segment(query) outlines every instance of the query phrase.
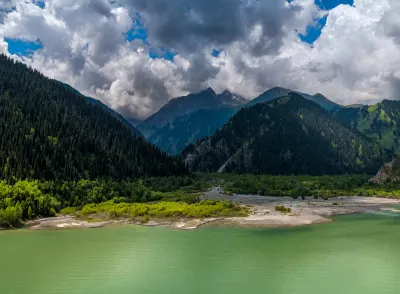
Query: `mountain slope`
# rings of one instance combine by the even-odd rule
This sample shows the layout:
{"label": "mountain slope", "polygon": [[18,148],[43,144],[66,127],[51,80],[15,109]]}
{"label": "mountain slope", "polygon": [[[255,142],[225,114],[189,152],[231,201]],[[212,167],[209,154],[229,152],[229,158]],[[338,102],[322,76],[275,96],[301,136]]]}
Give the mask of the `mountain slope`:
{"label": "mountain slope", "polygon": [[223,104],[233,106],[238,106],[244,104],[248,101],[240,95],[229,92],[231,91],[226,90],[220,94],[217,95],[218,98]]}
{"label": "mountain slope", "polygon": [[265,103],[241,110],[226,124],[212,136],[199,141],[196,145],[190,145],[182,153],[183,158],[192,171],[218,171],[247,173],[288,174],[316,174],[375,173],[382,163],[391,158],[392,154],[359,133],[351,130],[338,122],[326,111],[316,104],[295,93],[291,93],[287,96],[274,100],[270,103]]}
{"label": "mountain slope", "polygon": [[133,124],[128,121],[121,115],[112,109],[110,108],[100,101],[96,99],[86,96],[82,95],[79,91],[67,84],[56,80],[53,80],[56,82],[60,84],[66,88],[69,91],[75,92],[78,95],[84,96],[87,102],[88,103],[97,106],[98,106],[104,110],[109,113],[115,118],[120,121],[123,125],[129,129],[134,136],[143,137],[143,135],[135,128]]}
{"label": "mountain slope", "polygon": [[221,108],[209,110],[199,110],[193,113],[176,118],[174,121],[157,130],[148,140],[157,146],[162,150],[172,155],[179,154],[188,144],[197,142],[198,139],[212,135],[215,131],[226,123],[229,119],[229,118],[235,114],[237,110],[234,108],[228,107],[230,108]]}
{"label": "mountain slope", "polygon": [[151,116],[138,126],[138,129],[142,132],[145,137],[150,137],[157,129],[161,128],[176,118],[184,115],[189,114],[201,109],[214,109],[222,106],[222,102],[218,98],[216,93],[210,88],[198,93],[192,94],[182,97],[175,98],[171,100],[157,112]]}
{"label": "mountain slope", "polygon": [[185,172],[185,168],[180,163],[164,154],[141,138],[132,135],[131,129],[124,125],[100,104],[96,103],[88,103],[87,97],[81,95],[74,89],[66,87],[60,82],[46,78],[40,73],[10,59],[0,54],[0,178],[20,178],[67,179],[108,177],[121,178],[145,176],[177,174]]}
{"label": "mountain slope", "polygon": [[323,108],[329,111],[339,110],[342,106],[328,99],[321,94],[311,95],[294,91],[287,89],[279,87],[275,87],[265,92],[253,100],[249,102],[246,106],[251,106],[262,103],[268,102],[280,97],[286,96],[290,93],[296,93],[308,100],[310,100],[318,104]]}
{"label": "mountain slope", "polygon": [[[147,138],[151,137],[156,131],[161,129],[169,123],[171,123],[177,118],[185,116],[200,110],[214,110],[220,108],[233,108],[247,102],[247,100],[237,94],[234,94],[226,90],[222,93],[217,95],[213,89],[209,88],[201,92],[187,95],[187,96],[175,98],[171,100],[157,112],[151,116],[138,126],[138,128],[144,135]],[[188,138],[184,139],[189,142]]]}
{"label": "mountain slope", "polygon": [[400,155],[399,137],[400,137],[400,101],[395,101],[385,100],[380,103],[373,105],[354,108],[344,108],[334,114],[338,120],[364,134],[368,137],[379,142],[383,146],[390,149],[397,154]]}

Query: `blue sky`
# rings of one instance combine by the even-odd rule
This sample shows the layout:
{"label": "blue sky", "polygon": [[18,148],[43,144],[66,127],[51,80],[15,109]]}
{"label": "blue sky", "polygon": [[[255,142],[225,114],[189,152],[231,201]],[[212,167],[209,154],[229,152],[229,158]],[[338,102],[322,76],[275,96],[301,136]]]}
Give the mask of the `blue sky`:
{"label": "blue sky", "polygon": [[[6,39],[5,40],[8,44],[8,49],[10,53],[25,56],[30,56],[33,52],[42,48],[43,47],[39,40],[35,42],[27,41],[20,39]],[[134,40],[138,39],[151,46],[148,42],[148,32],[140,13],[136,13],[134,20],[134,26],[125,34],[126,40],[130,42]],[[304,35],[299,33],[299,37],[302,41],[312,45],[319,37],[323,28],[325,27],[329,14],[319,19],[315,19],[313,23],[307,28],[307,31]],[[149,56],[154,59],[161,58],[172,61],[177,53],[170,50],[164,47],[157,48],[151,48],[149,51]],[[330,10],[341,4],[354,5],[354,0],[315,0],[316,5],[325,10]],[[45,6],[45,0],[36,0],[32,2],[43,9]],[[220,49],[214,49],[211,53],[213,57],[218,57],[221,51]],[[290,2],[293,0],[286,0]]]}
{"label": "blue sky", "polygon": [[37,40],[36,42],[29,41],[25,41],[20,39],[17,39],[5,38],[5,40],[8,44],[8,51],[12,54],[13,54],[21,56],[28,56],[28,57],[32,55],[34,51],[41,49],[43,46],[40,41],[41,40]]}
{"label": "blue sky", "polygon": [[[319,19],[315,19],[313,24],[311,25],[307,28],[307,32],[303,35],[304,34],[299,34],[299,38],[303,41],[307,43],[312,44],[320,37],[322,30],[325,26],[329,15],[327,15]],[[325,10],[330,10],[336,7],[341,4],[344,4],[352,6],[354,5],[354,0],[315,0],[316,5]]]}

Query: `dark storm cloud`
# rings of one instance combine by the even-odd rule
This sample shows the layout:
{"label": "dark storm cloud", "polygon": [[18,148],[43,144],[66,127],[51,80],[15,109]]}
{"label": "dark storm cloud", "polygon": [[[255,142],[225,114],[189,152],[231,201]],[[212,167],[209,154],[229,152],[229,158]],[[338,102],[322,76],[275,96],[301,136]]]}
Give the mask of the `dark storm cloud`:
{"label": "dark storm cloud", "polygon": [[206,82],[210,79],[215,78],[219,71],[218,68],[210,64],[204,54],[200,53],[190,58],[190,67],[185,71],[178,72],[183,75],[187,81],[183,89],[184,90],[190,92],[197,92],[202,90],[207,87]]}
{"label": "dark storm cloud", "polygon": [[143,66],[139,66],[134,69],[133,77],[132,75],[133,81],[133,85],[135,90],[134,92],[134,96],[143,97],[153,97],[152,102],[155,108],[159,108],[168,101],[169,95],[164,83],[165,82],[153,74],[150,70]]}
{"label": "dark storm cloud", "polygon": [[99,14],[108,18],[111,16],[111,7],[110,3],[104,1],[94,0],[89,0],[87,4],[88,8],[91,9]]}
{"label": "dark storm cloud", "polygon": [[202,1],[198,0],[174,0],[170,1],[162,0],[119,0],[118,3],[129,6],[135,11],[139,12],[145,18],[145,24],[148,28],[150,41],[172,48],[181,52],[194,52],[205,46],[220,46],[228,45],[233,42],[246,40],[256,24],[263,28],[262,38],[249,49],[257,56],[274,53],[280,48],[284,34],[283,27],[286,22],[294,18],[295,14],[301,11],[301,7],[292,5],[289,7],[284,0],[267,1],[223,0]]}
{"label": "dark storm cloud", "polygon": [[397,77],[393,75],[390,75],[388,79],[390,88],[390,92],[389,93],[390,97],[386,97],[386,98],[396,100],[400,100],[400,78]]}

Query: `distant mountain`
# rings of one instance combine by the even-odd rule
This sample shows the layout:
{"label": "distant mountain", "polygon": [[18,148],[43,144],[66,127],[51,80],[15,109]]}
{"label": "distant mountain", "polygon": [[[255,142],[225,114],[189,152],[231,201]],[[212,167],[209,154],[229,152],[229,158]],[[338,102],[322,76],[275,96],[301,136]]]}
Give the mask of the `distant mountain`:
{"label": "distant mountain", "polygon": [[205,90],[198,93],[192,94],[182,97],[175,98],[171,100],[157,112],[148,118],[142,123],[137,127],[146,137],[150,137],[157,129],[161,128],[175,119],[181,116],[189,114],[201,109],[214,109],[219,107],[223,104],[218,98],[216,93],[210,88]]}
{"label": "distant mountain", "polygon": [[74,179],[121,178],[133,178],[151,176],[177,175],[186,173],[186,169],[182,163],[176,159],[169,157],[150,144],[146,142],[142,138],[132,134],[132,126],[127,126],[119,115],[95,100],[90,100],[74,89],[59,82],[45,77],[37,71],[29,68],[25,65],[0,54],[0,178],[11,180],[28,178],[60,180]]}
{"label": "distant mountain", "polygon": [[128,119],[128,122],[135,127],[142,123],[143,121],[144,120],[136,119]]}
{"label": "distant mountain", "polygon": [[325,109],[329,111],[334,111],[339,110],[342,106],[328,99],[324,95],[320,94],[311,95],[279,87],[275,87],[265,92],[253,100],[249,102],[246,106],[252,106],[258,104],[267,102],[283,96],[287,96],[288,94],[293,92],[298,94],[304,98],[312,101],[318,104]]}
{"label": "distant mountain", "polygon": [[369,106],[366,105],[353,108],[344,108],[335,113],[335,117],[343,123],[359,131],[368,137],[377,141],[383,146],[390,149],[397,154],[400,155],[400,147],[399,143],[400,133],[400,101],[383,100],[381,103]]}
{"label": "distant mountain", "polygon": [[157,112],[151,116],[138,126],[138,129],[148,138],[152,136],[156,131],[162,128],[167,124],[173,122],[176,118],[190,114],[200,110],[211,110],[223,107],[234,107],[241,104],[245,99],[236,94],[233,94],[226,90],[218,96],[211,87],[201,92],[187,95],[187,96],[175,98],[171,100]]}
{"label": "distant mountain", "polygon": [[358,173],[375,173],[382,164],[392,158],[392,153],[358,132],[354,131],[338,122],[331,114],[315,103],[295,93],[291,93],[286,96],[241,110],[213,135],[185,148],[182,153],[182,158],[192,171],[200,171],[278,174],[312,174],[316,175],[329,174]]}
{"label": "distant mountain", "polygon": [[237,112],[236,108],[228,107],[230,108],[206,109],[199,110],[193,113],[176,118],[174,121],[167,124],[163,127],[155,131],[153,135],[149,137],[149,141],[157,146],[162,150],[172,155],[179,154],[188,144],[197,142],[198,139],[212,135],[215,131],[226,123],[229,119],[232,116]]}
{"label": "distant mountain", "polygon": [[[276,87],[265,92],[255,99],[249,102],[239,95],[234,94],[227,90],[218,95],[210,88],[202,92],[171,100],[168,104],[138,127],[141,132],[153,143],[163,150],[172,155],[179,153],[187,144],[194,143],[200,138],[211,135],[228,121],[231,116],[241,108],[250,106],[270,101],[289,94],[293,91],[287,89]],[[330,111],[337,110],[340,106],[319,94],[313,96],[302,93],[300,95],[309,100],[315,101],[325,108]],[[206,103],[199,103],[196,101],[209,101]],[[203,110],[210,110],[209,112]]]}
{"label": "distant mountain", "polygon": [[227,90],[225,90],[225,91],[218,95],[217,96],[218,98],[223,104],[233,106],[237,106],[247,103],[245,102],[249,102],[246,99],[241,96],[237,94],[234,94]]}

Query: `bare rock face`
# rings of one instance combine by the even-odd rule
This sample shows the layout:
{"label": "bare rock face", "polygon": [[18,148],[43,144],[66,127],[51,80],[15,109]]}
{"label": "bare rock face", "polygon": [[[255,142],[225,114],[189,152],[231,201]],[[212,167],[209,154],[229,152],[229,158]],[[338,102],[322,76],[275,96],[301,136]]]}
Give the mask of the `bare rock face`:
{"label": "bare rock face", "polygon": [[375,183],[381,183],[387,180],[387,179],[391,179],[393,181],[400,181],[400,177],[398,176],[394,176],[393,173],[393,165],[395,162],[395,160],[391,162],[386,164],[378,171],[377,175],[369,180],[370,182]]}

